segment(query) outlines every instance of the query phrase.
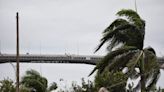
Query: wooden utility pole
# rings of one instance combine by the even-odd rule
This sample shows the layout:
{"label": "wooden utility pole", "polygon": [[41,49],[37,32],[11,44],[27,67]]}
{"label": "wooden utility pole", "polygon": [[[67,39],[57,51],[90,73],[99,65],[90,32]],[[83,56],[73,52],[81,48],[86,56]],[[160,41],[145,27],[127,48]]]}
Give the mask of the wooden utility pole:
{"label": "wooden utility pole", "polygon": [[16,69],[16,92],[19,92],[19,15],[17,11],[16,16],[16,62],[17,60]]}

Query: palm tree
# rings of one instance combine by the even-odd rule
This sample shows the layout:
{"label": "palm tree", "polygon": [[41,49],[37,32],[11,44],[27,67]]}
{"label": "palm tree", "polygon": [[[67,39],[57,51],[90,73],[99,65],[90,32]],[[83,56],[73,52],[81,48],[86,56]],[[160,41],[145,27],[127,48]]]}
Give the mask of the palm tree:
{"label": "palm tree", "polygon": [[26,87],[37,92],[49,92],[56,89],[57,88],[57,84],[56,83],[52,83],[50,87],[48,89],[48,82],[46,78],[41,76],[37,71],[33,70],[28,70],[30,71],[26,71],[26,75],[23,77],[22,78],[21,84]]}
{"label": "palm tree", "polygon": [[[159,67],[154,49],[150,47],[144,49],[143,46],[144,46],[145,26],[145,21],[142,19],[140,17],[135,11],[123,9],[124,10],[119,11],[117,14],[119,17],[106,28],[103,33],[103,36],[100,43],[95,51],[96,53],[105,43],[109,43],[107,47],[108,53],[102,60],[103,61],[99,62],[90,75],[98,69],[98,73],[102,73],[105,69],[107,69],[111,72],[121,71],[124,69],[128,70],[125,73],[129,78],[134,79],[140,78],[140,80],[137,85],[134,89],[135,90],[141,89],[142,92],[148,91],[152,89],[155,85],[158,79],[160,73],[159,68]],[[124,81],[123,81],[119,83],[124,83]]]}

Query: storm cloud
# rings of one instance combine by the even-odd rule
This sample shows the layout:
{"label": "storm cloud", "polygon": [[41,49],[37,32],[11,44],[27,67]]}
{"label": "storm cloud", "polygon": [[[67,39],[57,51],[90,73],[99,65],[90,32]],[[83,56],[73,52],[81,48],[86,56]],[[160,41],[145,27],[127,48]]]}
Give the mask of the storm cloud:
{"label": "storm cloud", "polygon": [[[22,54],[27,52],[35,54],[40,54],[38,53],[47,54],[73,54],[94,55],[94,51],[100,40],[102,35],[102,31],[118,16],[115,16],[116,12],[122,9],[134,9],[134,0],[0,0],[0,33],[1,53],[15,53],[16,25],[16,12],[19,12],[20,18],[20,50]],[[158,56],[164,56],[164,25],[163,27],[164,21],[164,0],[137,0],[137,6],[138,12],[141,16],[146,22],[146,28],[145,47],[152,46],[156,51]],[[104,48],[95,55],[105,55],[105,45]]]}

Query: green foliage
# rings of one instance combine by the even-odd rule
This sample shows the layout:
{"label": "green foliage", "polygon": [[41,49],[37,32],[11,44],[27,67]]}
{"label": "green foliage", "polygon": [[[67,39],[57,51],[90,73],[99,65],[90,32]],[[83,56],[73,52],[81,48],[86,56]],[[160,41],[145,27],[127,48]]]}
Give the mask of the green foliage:
{"label": "green foliage", "polygon": [[157,92],[164,92],[164,89],[161,89],[160,86]]}
{"label": "green foliage", "polygon": [[94,86],[93,82],[89,81],[89,80],[86,82],[83,77],[82,79],[82,83],[83,84],[79,85],[75,82],[72,82],[72,84],[70,88],[66,89],[61,89],[57,92],[96,92]]}
{"label": "green foliage", "polygon": [[[127,47],[120,48],[114,51],[108,53],[101,61],[102,62],[99,62],[90,74],[91,75],[92,74],[98,69],[100,73],[106,68],[107,68],[107,66],[110,71],[114,69],[112,68],[115,68],[120,69],[120,65],[121,67],[123,62],[124,63],[126,64],[127,59],[130,59],[130,56],[135,52],[129,52],[129,50],[135,50],[138,48],[131,46],[125,46]],[[112,61],[113,59],[113,63]],[[121,63],[120,61],[121,59]],[[118,64],[115,64],[116,63]]]}
{"label": "green foliage", "polygon": [[[108,42],[109,43],[107,47],[107,48],[109,51],[113,50],[113,48],[118,46],[121,42],[123,45],[124,46],[134,46],[140,49],[144,48],[143,47],[143,44],[145,32],[145,23],[135,11],[129,9],[127,10],[124,9],[124,10],[119,11],[117,14],[119,18],[117,19],[113,22],[104,30],[102,39],[101,39],[100,43],[95,51],[95,52],[99,50],[102,46],[103,45]],[[126,17],[125,19],[121,17]]]}
{"label": "green foliage", "polygon": [[22,78],[21,84],[28,88],[31,88],[36,90],[37,91],[41,92],[45,92],[47,87],[47,79],[41,76],[38,72],[34,70],[29,70],[31,71],[26,71],[26,75]]}
{"label": "green foliage", "polygon": [[144,23],[144,22],[136,12],[130,9],[126,10],[128,9],[124,9],[120,11],[116,14],[121,17],[122,16],[124,16],[131,22],[136,26],[138,27],[136,28],[141,28],[145,26]]}
{"label": "green foliage", "polygon": [[48,85],[48,82],[46,78],[40,75],[37,71],[33,70],[26,71],[26,74],[22,77],[21,84],[22,85],[26,87],[27,88],[33,89],[37,91],[38,92],[49,92],[56,89],[57,87],[56,83],[54,83],[48,88],[47,89]]}
{"label": "green foliage", "polygon": [[[46,78],[41,76],[37,71],[33,70],[28,70],[30,71],[26,71],[26,73],[22,78],[20,88],[20,92],[32,92],[30,91],[35,90],[37,92],[51,92],[52,90],[56,90],[57,88],[57,84],[54,82],[51,84],[49,88],[48,89],[47,83],[48,85],[48,82]],[[15,85],[12,80],[8,79],[3,79],[5,80],[0,81],[0,92],[16,92]]]}
{"label": "green foliage", "polygon": [[94,91],[94,87],[93,82],[89,81],[89,79],[86,83],[83,77],[82,79],[82,87],[83,91],[81,92],[93,92]]}
{"label": "green foliage", "polygon": [[104,72],[100,74],[101,73],[97,73],[96,77],[95,78],[95,87],[97,91],[102,87],[108,88],[107,89],[111,92],[125,92],[126,90],[125,85],[126,87],[126,82],[128,78],[128,77],[121,72],[117,72],[113,73],[112,72],[104,71]]}
{"label": "green foliage", "polygon": [[26,87],[22,85],[20,85],[20,92],[31,92],[31,89]]}
{"label": "green foliage", "polygon": [[[124,75],[125,75],[134,80],[140,77],[140,80],[135,88],[133,89],[135,92],[141,89],[142,92],[153,90],[160,75],[159,66],[157,62],[156,55],[154,49],[150,47],[143,49],[145,32],[145,21],[141,19],[141,17],[135,12],[136,11],[123,9],[116,14],[120,17],[113,22],[104,30],[102,39],[101,39],[100,43],[95,51],[95,52],[99,50],[105,43],[109,43],[107,47],[109,53],[99,62],[91,73],[90,75],[97,70],[100,78],[104,77],[106,79],[111,76],[112,76],[119,71],[122,72],[123,68],[127,68],[127,70]],[[107,70],[110,73],[112,73],[112,75],[104,75],[103,72]],[[140,70],[138,72],[136,68]],[[113,80],[115,79],[110,78]],[[104,82],[105,84],[105,79]],[[117,84],[116,82],[115,85]]]}
{"label": "green foliage", "polygon": [[57,83],[53,82],[47,90],[49,92],[53,90],[56,90],[58,88]]}
{"label": "green foliage", "polygon": [[0,82],[0,92],[15,92],[15,87],[13,81],[10,79],[5,79],[1,81]]}

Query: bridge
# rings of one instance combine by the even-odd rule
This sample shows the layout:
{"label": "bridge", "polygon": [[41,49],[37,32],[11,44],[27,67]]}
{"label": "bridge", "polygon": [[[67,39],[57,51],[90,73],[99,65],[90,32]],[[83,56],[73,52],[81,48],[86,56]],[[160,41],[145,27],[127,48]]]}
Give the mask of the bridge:
{"label": "bridge", "polygon": [[[95,56],[79,55],[66,55],[68,54],[62,55],[45,55],[29,54],[21,54],[20,57],[20,63],[68,63],[85,64],[96,65],[96,63],[102,59],[102,56]],[[12,54],[1,54],[0,57],[0,63],[16,62],[16,55]],[[158,60],[159,64],[162,69],[164,69],[164,57],[159,57]]]}
{"label": "bridge", "polygon": [[[66,55],[68,54],[62,55],[45,55],[29,54],[21,54],[20,57],[20,62],[23,63],[78,63],[87,64],[96,65],[97,62],[102,59],[102,56],[94,56],[78,55]],[[16,55],[12,54],[1,54],[0,57],[0,63],[15,62],[16,62]]]}

